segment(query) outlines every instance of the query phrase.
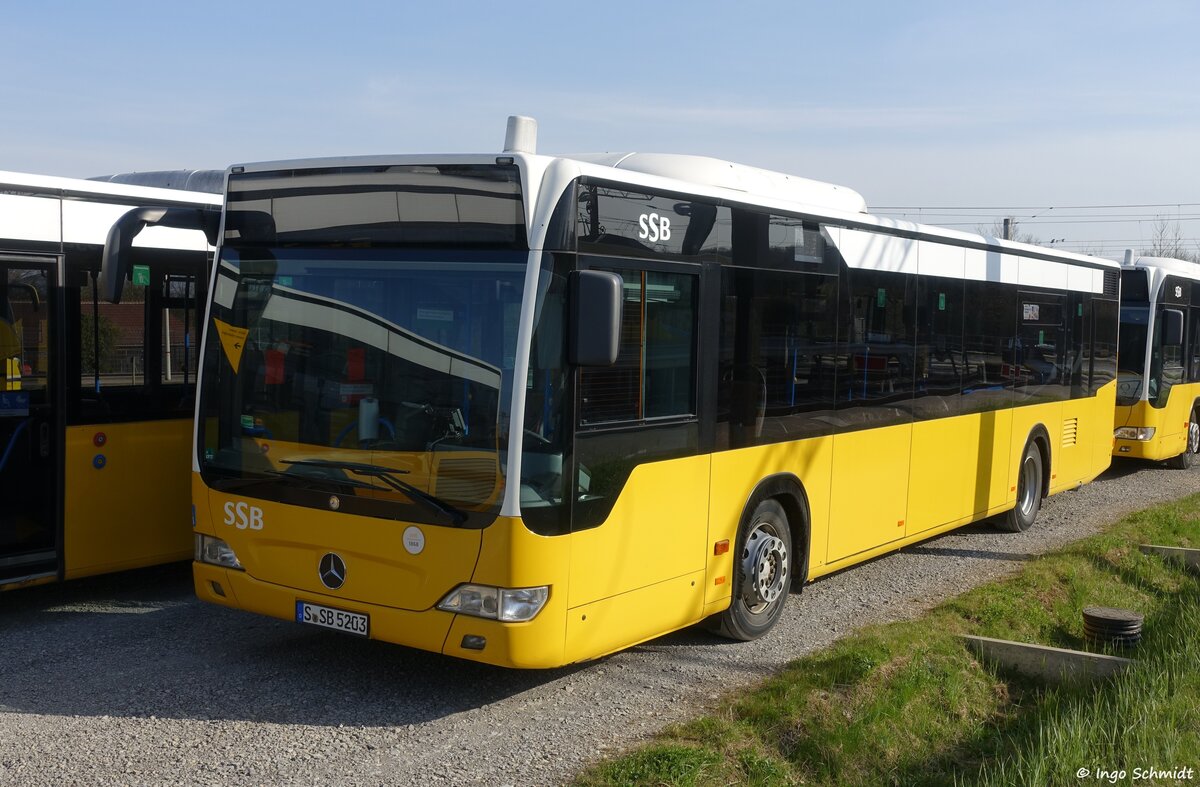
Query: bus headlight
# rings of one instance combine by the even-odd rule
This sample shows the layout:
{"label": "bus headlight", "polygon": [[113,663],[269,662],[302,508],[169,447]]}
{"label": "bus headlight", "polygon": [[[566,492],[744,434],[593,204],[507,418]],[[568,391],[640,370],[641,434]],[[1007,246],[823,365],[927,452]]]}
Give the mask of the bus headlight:
{"label": "bus headlight", "polygon": [[444,611],[464,614],[506,622],[523,622],[531,620],[539,613],[548,598],[548,586],[525,588],[499,588],[485,585],[463,584],[455,588],[438,603],[437,608]]}
{"label": "bus headlight", "polygon": [[1142,441],[1147,441],[1153,438],[1156,430],[1155,427],[1119,427],[1114,430],[1114,438],[1119,439]]}
{"label": "bus headlight", "polygon": [[229,545],[221,539],[201,534],[195,534],[195,561],[240,570],[244,570],[242,565]]}

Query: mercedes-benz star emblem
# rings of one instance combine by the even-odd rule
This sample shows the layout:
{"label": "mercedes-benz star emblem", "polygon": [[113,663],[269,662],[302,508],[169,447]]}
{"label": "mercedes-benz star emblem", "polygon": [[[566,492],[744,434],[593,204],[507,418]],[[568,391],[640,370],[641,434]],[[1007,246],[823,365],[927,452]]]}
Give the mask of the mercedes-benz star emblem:
{"label": "mercedes-benz star emblem", "polygon": [[345,581],[346,573],[346,567],[343,559],[333,553],[327,553],[322,558],[319,564],[319,575],[323,584],[330,589],[339,589]]}

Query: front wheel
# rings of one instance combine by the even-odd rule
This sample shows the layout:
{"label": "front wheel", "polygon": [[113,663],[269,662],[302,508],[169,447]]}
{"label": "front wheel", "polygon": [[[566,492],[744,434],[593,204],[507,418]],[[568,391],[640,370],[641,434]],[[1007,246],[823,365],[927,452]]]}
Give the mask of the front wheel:
{"label": "front wheel", "polygon": [[1026,448],[1018,472],[1017,497],[1015,507],[996,521],[996,526],[1000,529],[1012,532],[1022,532],[1032,526],[1040,509],[1042,493],[1043,466],[1041,453],[1032,441]]}
{"label": "front wheel", "polygon": [[1187,444],[1183,452],[1179,455],[1167,460],[1167,465],[1173,468],[1185,470],[1190,468],[1193,463],[1195,454],[1200,450],[1200,422],[1198,422],[1196,412],[1192,411],[1189,422]]}
{"label": "front wheel", "polygon": [[711,627],[715,633],[733,639],[747,641],[764,635],[781,617],[792,581],[792,540],[786,512],[777,500],[769,499],[758,504],[738,532],[733,595],[728,609],[714,616]]}

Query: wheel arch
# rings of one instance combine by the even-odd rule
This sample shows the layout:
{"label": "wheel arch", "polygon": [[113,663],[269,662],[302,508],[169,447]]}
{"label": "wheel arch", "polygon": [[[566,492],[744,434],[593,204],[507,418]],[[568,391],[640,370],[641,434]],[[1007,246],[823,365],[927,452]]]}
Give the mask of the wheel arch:
{"label": "wheel arch", "polygon": [[811,548],[811,511],[806,490],[799,478],[791,473],[783,472],[768,476],[760,480],[748,496],[739,519],[739,534],[760,502],[770,499],[778,500],[788,517],[789,530],[792,538],[793,552],[800,555],[800,570],[793,573],[792,589],[799,589],[808,579]]}

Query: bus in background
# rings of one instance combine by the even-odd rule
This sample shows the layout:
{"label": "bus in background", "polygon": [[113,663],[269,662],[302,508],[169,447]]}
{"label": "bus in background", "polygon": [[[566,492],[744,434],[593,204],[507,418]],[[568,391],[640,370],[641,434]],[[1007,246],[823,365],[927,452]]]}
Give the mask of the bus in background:
{"label": "bus in background", "polygon": [[1200,447],[1200,420],[1196,414],[1200,403],[1200,265],[1177,259],[1149,257],[1134,258],[1129,251],[1122,266],[1121,315],[1117,401],[1114,429],[1114,456],[1167,461],[1169,466],[1184,470],[1191,466]]}
{"label": "bus in background", "polygon": [[100,301],[95,283],[109,226],[133,207],[153,205],[188,210],[216,210],[219,195],[0,171],[0,351],[6,371],[0,403],[0,590],[185,559],[191,552],[188,464],[197,362],[197,314],[203,307],[210,247],[202,233],[159,227],[143,235],[129,253],[133,281],[125,286],[125,301],[118,306]]}
{"label": "bus in background", "polygon": [[1043,497],[1089,481],[1110,465],[1120,266],[1114,262],[869,216],[861,197],[847,189],[706,158],[645,154],[550,157],[533,152],[533,121],[514,117],[500,154],[370,157],[268,163],[231,167],[204,340],[192,485],[196,516],[195,589],[208,602],[508,667],[549,667],[591,659],[703,620],[733,639],[757,638],[778,620],[792,586],[987,516],[1011,531],[1032,526]]}

